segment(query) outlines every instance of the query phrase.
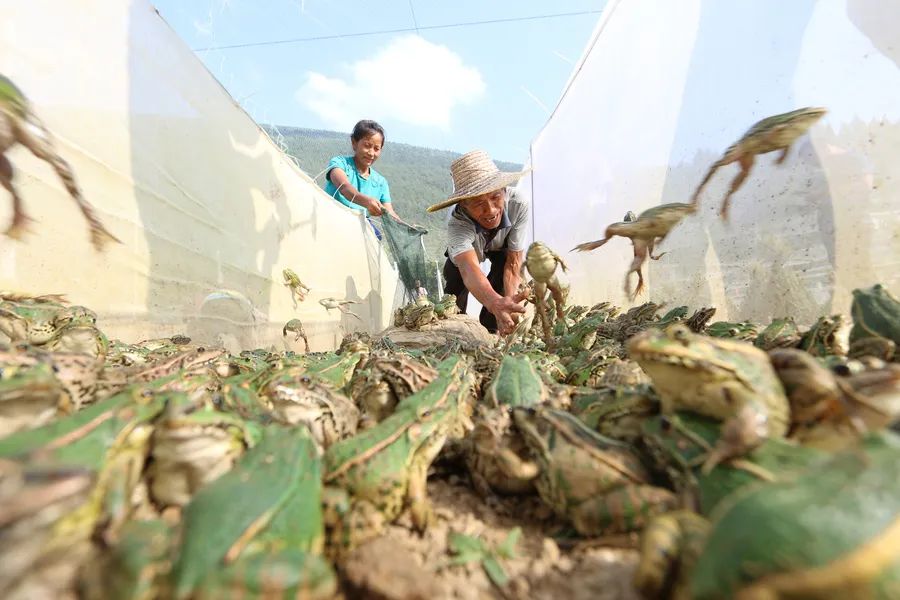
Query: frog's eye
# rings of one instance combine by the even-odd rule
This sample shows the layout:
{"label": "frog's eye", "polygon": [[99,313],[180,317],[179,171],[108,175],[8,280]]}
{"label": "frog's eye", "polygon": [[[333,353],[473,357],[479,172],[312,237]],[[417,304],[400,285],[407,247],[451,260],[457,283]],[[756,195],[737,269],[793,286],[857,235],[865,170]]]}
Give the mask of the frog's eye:
{"label": "frog's eye", "polygon": [[305,385],[309,385],[312,381],[310,377],[305,375],[300,378],[300,382]]}
{"label": "frog's eye", "polygon": [[672,430],[673,425],[671,419],[667,417],[663,416],[660,419],[660,427],[663,432],[668,432]]}
{"label": "frog's eye", "polygon": [[677,341],[687,344],[689,335],[688,334],[688,328],[677,326],[672,329],[672,337]]}
{"label": "frog's eye", "polygon": [[850,369],[848,365],[844,364],[837,364],[832,367],[832,372],[840,376],[848,376],[852,374]]}
{"label": "frog's eye", "polygon": [[420,408],[417,412],[417,418],[420,419],[426,419],[430,417],[432,413],[432,410],[428,408]]}

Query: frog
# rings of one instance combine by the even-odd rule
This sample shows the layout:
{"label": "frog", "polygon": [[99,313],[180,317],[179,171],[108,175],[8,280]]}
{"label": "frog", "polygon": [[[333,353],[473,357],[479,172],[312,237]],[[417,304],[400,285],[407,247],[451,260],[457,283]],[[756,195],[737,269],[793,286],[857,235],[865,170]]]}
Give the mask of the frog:
{"label": "frog", "polygon": [[[710,516],[710,530],[693,565],[688,565],[688,590],[692,597],[701,600],[720,597],[753,598],[817,597],[822,598],[886,598],[895,596],[900,576],[900,545],[896,541],[900,493],[897,455],[900,450],[900,438],[889,431],[868,433],[858,445],[825,458],[790,479],[752,487],[742,491]],[[729,552],[735,540],[740,540],[740,558]],[[773,540],[780,540],[777,553],[772,552]],[[821,518],[810,518],[810,507],[815,507],[814,514]]]}
{"label": "frog", "polygon": [[435,313],[435,305],[425,299],[424,303],[417,302],[408,307],[404,315],[404,321],[403,326],[411,330],[418,330],[436,320]]}
{"label": "frog", "polygon": [[338,355],[353,354],[364,356],[370,352],[372,345],[372,338],[367,332],[361,331],[345,334],[336,352]]}
{"label": "frog", "polygon": [[766,351],[776,348],[786,348],[795,347],[799,344],[801,336],[798,328],[793,318],[789,317],[776,318],[758,334],[753,342],[756,347]]}
{"label": "frog", "polygon": [[326,522],[331,532],[330,554],[340,560],[359,543],[376,536],[408,506],[413,526],[423,532],[433,519],[426,488],[427,470],[456,426],[472,396],[475,379],[468,359],[462,356],[451,356],[438,365],[439,376],[427,386],[401,401],[391,415],[373,427],[335,444],[326,450],[323,461],[324,481],[328,491],[330,509],[326,509]]}
{"label": "frog", "polygon": [[362,322],[362,318],[358,315],[350,310],[347,305],[352,304],[358,304],[361,302],[354,300],[340,300],[328,297],[330,298],[323,298],[318,302],[324,307],[329,314],[332,309],[336,309],[343,313],[352,316]]}
{"label": "frog", "polygon": [[721,158],[712,165],[692,196],[691,204],[697,206],[700,195],[704,187],[720,167],[737,162],[740,168],[738,175],[733,179],[720,207],[719,215],[723,221],[727,221],[731,198],[740,188],[752,170],[756,156],[777,150],[781,152],[775,162],[776,166],[783,164],[793,143],[807,131],[828,112],[825,107],[805,107],[762,119],[749,128],[739,140],[727,148]]}
{"label": "frog", "polygon": [[668,511],[675,507],[677,499],[669,490],[651,484],[649,473],[642,463],[640,456],[627,444],[599,435],[571,414],[548,407],[519,407],[512,408],[513,420],[540,469],[535,483],[539,496],[558,516],[569,520],[579,535],[594,536],[627,533],[641,529],[652,515]]}
{"label": "frog", "polygon": [[310,432],[322,452],[340,440],[350,437],[356,432],[359,419],[359,410],[351,400],[332,386],[315,375],[310,375],[304,367],[294,367],[277,371],[266,381],[261,391],[273,415],[282,422],[292,425],[304,425]]}
{"label": "frog", "polygon": [[798,347],[814,356],[821,357],[830,355],[847,356],[849,348],[849,341],[850,323],[844,315],[839,314],[819,317],[815,323],[806,331],[802,335]]}
{"label": "frog", "polygon": [[703,333],[712,317],[715,315],[717,309],[714,307],[703,307],[696,310],[691,316],[686,319],[684,323],[689,329],[695,333]]}
{"label": "frog", "polygon": [[186,505],[197,490],[227,472],[244,452],[255,444],[259,436],[259,430],[252,421],[245,421],[233,414],[206,407],[183,392],[166,394],[166,407],[154,423],[150,454],[152,460],[147,473],[151,496],[158,506],[180,508]]}
{"label": "frog", "polygon": [[[668,203],[653,207],[642,212],[635,221],[624,221],[608,225],[603,239],[582,243],[574,247],[571,251],[586,252],[591,251],[602,246],[614,236],[626,237],[632,240],[634,258],[625,277],[624,292],[632,303],[644,288],[644,278],[641,270],[648,257],[653,260],[659,260],[666,252],[654,256],[653,251],[685,217],[695,213],[696,208],[693,204],[677,203]],[[638,281],[633,293],[630,288],[630,273],[637,273]]]}
{"label": "frog", "polygon": [[65,392],[65,397],[60,397],[59,415],[69,414],[94,401],[97,391],[97,383],[104,367],[102,360],[83,354],[63,352],[48,352],[39,347],[34,347],[25,345],[6,351],[0,349],[0,368],[9,369],[30,368],[42,363],[48,367]]}
{"label": "frog", "polygon": [[535,309],[540,320],[545,342],[548,348],[552,348],[551,323],[547,310],[545,298],[548,290],[555,302],[555,314],[558,321],[565,323],[565,296],[562,285],[556,274],[557,265],[565,272],[569,269],[562,258],[541,241],[534,241],[527,249],[523,266],[523,272],[527,270],[534,282]]}
{"label": "frog", "polygon": [[50,598],[66,597],[75,584],[78,569],[93,558],[88,531],[84,529],[73,536],[59,530],[59,525],[65,516],[87,502],[95,482],[96,474],[93,470],[42,462],[28,462],[3,459],[0,463],[0,513],[2,517],[0,533],[0,596],[7,599]]}
{"label": "frog", "polygon": [[719,321],[708,325],[704,333],[708,336],[719,338],[726,338],[749,341],[754,341],[758,335],[758,328],[756,324],[748,321],[737,322]]}
{"label": "frog", "polygon": [[58,330],[58,324],[55,317],[67,306],[54,300],[37,297],[29,297],[18,295],[8,296],[0,302],[0,330],[13,342],[24,342],[34,345],[42,345],[51,340]]}
{"label": "frog", "polygon": [[57,417],[71,412],[73,408],[71,398],[55,376],[49,364],[37,362],[29,365],[3,365],[0,369],[0,438],[16,432],[42,426]]}
{"label": "frog", "polygon": [[637,362],[631,360],[614,358],[607,364],[602,376],[599,381],[600,386],[620,387],[619,386],[633,387],[651,383],[651,380]]}
{"label": "frog", "polygon": [[303,283],[295,272],[289,268],[284,268],[282,271],[284,285],[289,288],[294,305],[296,308],[297,303],[305,300],[307,295],[310,291],[310,288]]}
{"label": "frog", "polygon": [[459,313],[459,308],[457,302],[457,298],[455,294],[444,294],[438,303],[434,303],[434,313],[437,318],[444,319]]}
{"label": "frog", "polygon": [[102,251],[108,243],[122,243],[102,223],[91,204],[85,199],[68,162],[61,157],[55,149],[53,136],[36,114],[32,105],[23,92],[7,77],[0,73],[0,184],[11,194],[13,206],[12,222],[5,232],[13,240],[22,240],[32,219],[25,212],[22,198],[13,183],[14,169],[7,153],[18,145],[25,147],[35,156],[49,164],[63,183],[70,196],[77,204],[89,226],[91,243],[97,251]]}
{"label": "frog", "polygon": [[656,313],[663,306],[654,302],[648,302],[631,308],[624,313],[620,314],[614,319],[605,321],[597,326],[597,337],[623,342],[637,331],[642,330],[656,321]]}
{"label": "frog", "polygon": [[747,342],[716,338],[694,333],[682,324],[676,324],[663,331],[651,329],[630,338],[626,344],[629,357],[639,363],[652,380],[654,388],[660,396],[662,413],[669,416],[677,410],[687,410],[724,421],[722,435],[711,451],[703,468],[706,473],[721,461],[740,456],[757,446],[769,437],[784,437],[788,430],[790,418],[790,406],[783,387],[766,353]]}
{"label": "frog", "polygon": [[287,362],[283,356],[280,360],[285,364],[273,366],[273,372],[280,368],[287,368],[295,366],[304,368],[306,373],[330,385],[335,389],[341,391],[345,389],[351,381],[358,366],[365,356],[364,352],[353,351],[349,351],[339,354],[335,352],[323,353],[316,355],[310,354],[296,357],[297,362]]}
{"label": "frog", "polygon": [[296,342],[302,338],[304,342],[304,351],[308,353],[310,351],[308,339],[303,328],[302,322],[298,319],[294,318],[289,320],[284,326],[282,332],[284,337],[287,337],[289,332],[295,335],[294,340]]}
{"label": "frog", "polygon": [[65,308],[58,312],[54,318],[55,333],[51,339],[44,345],[47,350],[86,354],[105,361],[109,347],[109,340],[102,330],[96,327],[96,313],[85,307],[74,305]]}
{"label": "frog", "polygon": [[660,406],[659,399],[650,385],[638,385],[633,387],[603,387],[591,390],[591,393],[579,398],[576,406],[574,401],[571,412],[589,427],[602,435],[634,445],[640,441],[642,434],[641,427],[644,420],[659,413]]}
{"label": "frog", "polygon": [[851,306],[852,327],[849,335],[850,353],[855,356],[868,355],[878,356],[886,360],[892,360],[896,354],[896,347],[900,342],[900,303],[884,285],[878,283],[869,288],[857,288],[852,291],[853,299]]}
{"label": "frog", "polygon": [[578,353],[573,359],[566,363],[567,376],[565,382],[570,385],[594,387],[599,386],[610,363],[619,358],[619,355],[605,347],[594,350],[585,350]]}
{"label": "frog", "polygon": [[125,389],[130,385],[146,383],[175,374],[188,372],[196,368],[211,365],[226,352],[220,348],[210,348],[198,347],[183,350],[172,356],[143,364],[139,364],[129,367],[103,368],[97,376],[95,400],[100,400],[111,396]]}
{"label": "frog", "polygon": [[322,464],[314,440],[304,428],[286,428],[273,424],[264,428],[259,443],[242,457],[233,469],[197,492],[185,509],[180,529],[181,544],[174,556],[168,598],[279,597],[330,598],[337,592],[335,572],[322,556],[325,542],[322,478]]}
{"label": "frog", "polygon": [[392,414],[398,402],[428,385],[439,375],[437,370],[405,353],[375,352],[356,371],[350,385],[350,396],[354,399],[364,418],[366,427],[373,426]]}
{"label": "frog", "polygon": [[465,442],[464,455],[471,479],[476,490],[483,496],[489,496],[492,491],[506,495],[526,494],[534,491],[533,481],[537,474],[537,468],[533,461],[527,460],[525,442],[512,426],[509,409],[516,406],[535,406],[548,401],[548,391],[541,376],[528,357],[507,355],[502,360],[485,390],[482,401],[478,405],[473,419],[474,425]]}

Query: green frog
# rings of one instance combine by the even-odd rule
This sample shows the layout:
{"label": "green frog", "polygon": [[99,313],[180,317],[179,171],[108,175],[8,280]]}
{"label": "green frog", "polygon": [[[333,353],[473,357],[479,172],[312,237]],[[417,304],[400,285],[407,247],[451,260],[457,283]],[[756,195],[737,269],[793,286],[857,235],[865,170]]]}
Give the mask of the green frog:
{"label": "green frog", "polygon": [[71,398],[56,378],[49,364],[43,363],[37,363],[26,366],[8,365],[0,366],[0,438],[16,432],[41,426],[49,422],[58,416],[71,412],[73,408]]}
{"label": "green frog", "polygon": [[444,319],[459,313],[459,309],[457,303],[457,298],[455,294],[445,294],[441,299],[441,300],[434,305],[435,316],[440,319]]}
{"label": "green frog", "polygon": [[374,352],[356,371],[350,385],[350,394],[361,410],[367,426],[371,426],[380,422],[392,414],[398,402],[423,388],[439,376],[437,370],[405,353]]}
{"label": "green frog", "polygon": [[35,113],[32,106],[22,91],[8,78],[0,74],[0,185],[11,193],[13,204],[13,216],[11,224],[5,233],[12,239],[22,239],[31,220],[24,211],[22,199],[13,184],[14,168],[6,154],[17,145],[22,145],[38,158],[48,163],[65,185],[67,191],[78,206],[89,225],[91,241],[96,250],[101,251],[108,242],[122,242],[109,232],[96,215],[92,206],[83,196],[69,164],[59,155],[54,147],[53,136]]}
{"label": "green frog", "polygon": [[[653,251],[656,246],[662,243],[669,233],[687,216],[695,212],[696,208],[693,204],[669,203],[653,207],[642,212],[635,221],[624,221],[608,225],[603,239],[577,245],[573,250],[581,252],[590,251],[602,246],[614,236],[626,237],[632,240],[634,258],[625,277],[625,293],[632,302],[643,290],[644,281],[641,269],[648,257],[654,260],[660,259],[666,252],[654,256]],[[638,282],[633,294],[630,289],[629,280],[631,273],[637,273]]]}
{"label": "green frog", "polygon": [[198,491],[186,508],[181,526],[181,545],[175,555],[170,580],[172,589],[165,597],[177,598],[274,597],[331,598],[336,591],[337,583],[332,567],[321,556],[324,546],[324,519],[322,509],[322,465],[314,442],[304,428],[289,429],[274,425],[264,428],[260,442],[245,454],[232,470]]}
{"label": "green frog", "polygon": [[485,391],[482,403],[477,406],[474,421],[474,428],[467,437],[464,452],[466,462],[474,486],[481,495],[487,496],[492,490],[503,494],[524,494],[534,491],[533,479],[538,475],[537,466],[527,459],[527,448],[522,438],[512,426],[509,409],[516,406],[537,406],[547,401],[548,393],[543,380],[528,357],[507,355],[503,359]]}
{"label": "green frog", "polygon": [[284,280],[284,285],[290,289],[294,306],[296,306],[297,302],[303,302],[311,289],[303,283],[292,269],[288,268],[284,268],[282,272]]}
{"label": "green frog", "polygon": [[44,364],[49,368],[65,392],[65,397],[60,397],[60,414],[69,414],[94,401],[97,390],[97,382],[103,368],[102,361],[88,355],[63,352],[47,352],[39,348],[26,346],[7,351],[0,350],[0,368],[7,370],[6,374],[11,375],[19,369],[34,367],[39,364]]}
{"label": "green frog", "polygon": [[803,333],[798,347],[814,356],[823,357],[831,355],[846,356],[849,349],[849,341],[850,323],[844,315],[836,314],[828,316],[822,316],[812,325],[810,329]]}
{"label": "green frog", "polygon": [[[888,598],[895,597],[900,583],[900,461],[900,438],[890,431],[868,434],[857,446],[828,457],[792,478],[750,488],[731,499],[711,516],[711,529],[694,564],[689,566],[689,590],[692,598]],[[740,555],[732,552],[736,540],[740,540]],[[773,543],[777,543],[778,552],[773,552]]]}
{"label": "green frog", "polygon": [[897,344],[900,344],[900,302],[882,284],[876,284],[869,289],[854,289],[851,313],[853,324],[849,335],[850,355],[875,355],[887,360],[894,358]]}
{"label": "green frog", "polygon": [[330,298],[323,298],[318,302],[324,307],[329,314],[332,309],[340,310],[338,312],[352,316],[362,322],[362,318],[357,314],[351,311],[347,306],[351,304],[358,304],[361,302],[354,300],[340,300],[328,297]]}
{"label": "green frog", "polygon": [[747,321],[739,322],[717,321],[708,325],[704,333],[708,336],[719,338],[727,338],[748,341],[752,341],[756,339],[758,334],[758,327],[753,323]]}
{"label": "green frog", "polygon": [[623,360],[617,358],[608,363],[599,382],[599,386],[620,387],[618,386],[633,387],[651,383],[650,379],[640,366],[639,364],[632,360]]}
{"label": "green frog", "polygon": [[669,416],[677,410],[687,410],[725,421],[720,438],[715,445],[704,467],[707,472],[720,461],[742,455],[761,443],[768,437],[782,437],[787,433],[790,419],[790,407],[783,388],[765,353],[749,343],[695,334],[683,325],[676,324],[664,331],[650,329],[631,338],[627,344],[628,353],[650,377],[662,403],[662,413]]}
{"label": "green frog", "polygon": [[533,290],[536,310],[543,330],[545,343],[548,348],[552,348],[551,324],[545,299],[548,289],[553,299],[558,322],[565,323],[565,304],[566,296],[561,283],[556,274],[557,266],[561,267],[563,272],[567,271],[567,266],[560,256],[542,242],[535,241],[528,248],[523,266],[533,278],[534,284]]}
{"label": "green frog", "polygon": [[800,341],[800,334],[799,329],[792,317],[786,317],[782,318],[776,318],[758,334],[754,341],[754,345],[759,348],[767,351],[776,348],[783,348],[796,347]]}
{"label": "green frog", "polygon": [[827,109],[819,107],[805,107],[785,113],[768,117],[757,122],[736,142],[727,148],[722,157],[713,164],[694,193],[690,204],[697,205],[702,189],[720,167],[736,162],[740,165],[740,172],[733,180],[720,208],[719,214],[723,220],[727,220],[731,197],[741,186],[752,170],[756,156],[778,150],[782,152],[775,162],[779,165],[784,162],[792,144],[827,113]]}
{"label": "green frog", "polygon": [[283,336],[287,337],[289,333],[295,334],[294,341],[297,342],[302,338],[304,342],[304,351],[308,353],[310,349],[309,346],[308,339],[303,328],[303,324],[300,320],[295,318],[288,321],[283,328]]}
{"label": "green frog", "polygon": [[651,387],[646,384],[633,387],[600,388],[593,390],[573,404],[571,412],[592,429],[604,436],[619,440],[633,445],[640,441],[642,435],[641,426],[645,420],[659,412],[659,399]]}
{"label": "green frog", "polygon": [[691,316],[686,319],[684,324],[692,331],[695,333],[702,333],[706,328],[708,323],[715,314],[717,309],[714,307],[704,307],[696,310]]}
{"label": "green frog", "polygon": [[150,455],[152,459],[147,475],[150,482],[150,492],[157,505],[181,507],[187,504],[194,493],[200,488],[229,471],[246,449],[253,446],[259,437],[258,427],[232,414],[205,407],[183,393],[173,393],[166,396],[166,408],[154,424]]}
{"label": "green frog", "polygon": [[425,299],[422,303],[417,302],[407,308],[404,315],[404,321],[403,325],[408,329],[414,330],[418,330],[436,320],[435,313],[435,305]]}
{"label": "green frog", "polygon": [[281,421],[293,425],[304,425],[311,433],[313,438],[323,451],[340,440],[350,437],[356,432],[359,419],[359,410],[350,399],[333,387],[316,376],[310,376],[304,367],[293,367],[278,371],[269,379],[261,390],[261,394],[266,397],[272,413]]}
{"label": "green frog", "polygon": [[332,553],[339,557],[362,541],[378,535],[386,523],[393,522],[408,505],[413,524],[418,530],[424,530],[433,518],[427,496],[426,481],[428,469],[454,428],[473,392],[474,380],[467,358],[453,355],[438,366],[439,376],[432,383],[399,403],[394,413],[375,426],[330,447],[324,454],[324,483],[332,488],[330,505],[335,508],[325,511],[332,528]]}
{"label": "green frog", "polygon": [[539,468],[535,483],[540,497],[559,516],[568,519],[579,534],[587,537],[641,530],[650,516],[673,509],[677,499],[670,491],[651,484],[649,474],[636,453],[627,444],[599,435],[571,414],[547,407],[515,407],[512,412],[514,423],[523,436]]}
{"label": "green frog", "polygon": [[109,346],[109,341],[107,337],[96,325],[96,313],[82,306],[69,306],[57,313],[54,318],[54,326],[56,330],[53,336],[45,345],[46,349],[55,352],[67,352],[85,354],[105,361]]}
{"label": "green frog", "polygon": [[50,341],[58,331],[59,324],[56,320],[56,316],[65,309],[66,305],[56,301],[55,297],[47,298],[5,294],[0,302],[0,331],[10,338],[10,342],[24,342],[34,345],[43,345]]}

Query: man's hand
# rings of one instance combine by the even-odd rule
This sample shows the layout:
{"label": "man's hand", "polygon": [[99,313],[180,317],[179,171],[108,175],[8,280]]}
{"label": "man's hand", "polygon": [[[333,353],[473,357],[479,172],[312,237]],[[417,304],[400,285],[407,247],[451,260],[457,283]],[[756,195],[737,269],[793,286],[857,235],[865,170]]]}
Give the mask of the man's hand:
{"label": "man's hand", "polygon": [[517,302],[512,297],[499,297],[488,309],[496,318],[498,326],[498,333],[501,335],[507,335],[511,333],[519,319],[519,315],[525,313],[526,309]]}
{"label": "man's hand", "polygon": [[384,211],[380,201],[367,195],[358,194],[353,201],[355,203],[364,206],[368,211],[371,216],[381,216]]}

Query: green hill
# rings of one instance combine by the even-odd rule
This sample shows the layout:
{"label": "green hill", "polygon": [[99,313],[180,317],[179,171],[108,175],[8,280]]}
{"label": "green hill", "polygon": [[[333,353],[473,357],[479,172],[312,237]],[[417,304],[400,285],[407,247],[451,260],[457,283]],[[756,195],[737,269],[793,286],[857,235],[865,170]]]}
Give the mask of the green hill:
{"label": "green hill", "polygon": [[[382,154],[374,167],[388,179],[395,210],[405,221],[425,227],[429,232],[424,238],[426,249],[431,258],[443,260],[446,243],[445,226],[448,210],[428,214],[424,211],[426,207],[447,197],[453,191],[449,168],[452,161],[459,157],[459,153],[392,142],[388,139]],[[332,157],[339,154],[351,154],[351,148],[348,133],[280,126],[276,127],[263,126],[275,141],[280,141],[302,169],[324,187],[325,181],[323,171]],[[496,161],[498,167],[505,171],[516,171],[522,168],[519,164]]]}

